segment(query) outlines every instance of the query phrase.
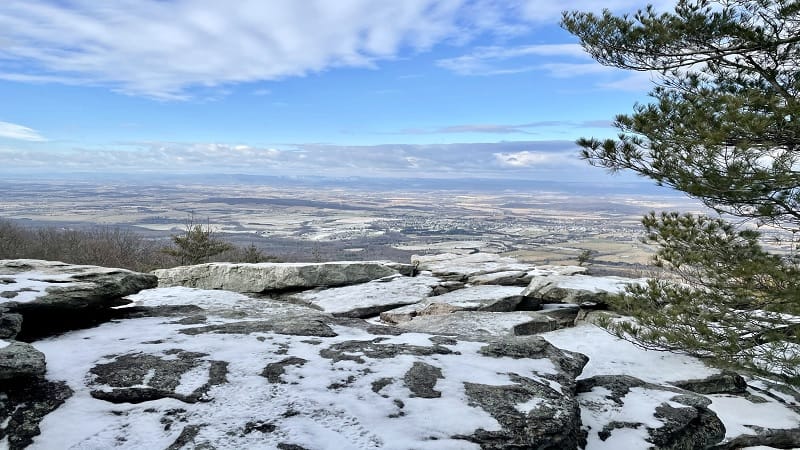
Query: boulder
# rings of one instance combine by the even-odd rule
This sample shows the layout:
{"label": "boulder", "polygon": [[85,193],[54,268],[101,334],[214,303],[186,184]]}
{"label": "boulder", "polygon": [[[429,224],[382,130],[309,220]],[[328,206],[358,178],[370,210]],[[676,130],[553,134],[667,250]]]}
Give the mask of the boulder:
{"label": "boulder", "polygon": [[8,313],[6,308],[0,308],[0,339],[14,339],[21,330],[23,318],[21,314],[15,313]]}
{"label": "boulder", "polygon": [[0,329],[7,337],[20,332],[16,339],[29,340],[42,336],[91,325],[108,320],[113,315],[111,308],[128,302],[123,297],[157,286],[157,278],[153,275],[134,272],[128,270],[36,260],[0,260],[0,278],[4,279],[0,287],[0,305],[4,310],[0,320]]}
{"label": "boulder", "polygon": [[707,448],[722,441],[725,436],[725,427],[716,414],[708,408],[712,400],[700,395],[669,386],[662,386],[646,382],[627,375],[603,375],[580,380],[577,385],[578,399],[582,409],[581,417],[588,441],[598,448],[652,448],[660,450]]}
{"label": "boulder", "polygon": [[742,394],[746,392],[747,387],[747,383],[739,374],[730,371],[726,371],[719,374],[712,375],[706,378],[678,381],[670,384],[686,390],[701,394]]}
{"label": "boulder", "polygon": [[560,328],[558,321],[537,311],[491,312],[458,311],[450,314],[416,316],[409,321],[398,324],[401,329],[409,331],[458,336],[475,339],[483,339],[492,337],[523,336],[556,330]]}
{"label": "boulder", "polygon": [[441,280],[434,277],[421,275],[414,277],[407,277],[398,275],[361,284],[328,289],[303,292],[290,297],[295,301],[318,308],[335,316],[361,318],[376,316],[382,312],[402,306],[421,302],[431,295],[434,288],[440,284]]}
{"label": "boulder", "polygon": [[6,382],[10,380],[43,376],[45,372],[45,356],[30,344],[22,342],[16,342],[0,341],[0,382]]}
{"label": "boulder", "polygon": [[64,310],[84,310],[88,308],[102,308],[118,306],[114,301],[145,289],[156,287],[158,279],[153,275],[134,272],[127,270],[36,260],[0,260],[0,275],[5,281],[0,286],[0,302],[10,312],[24,311],[36,308],[48,308]]}
{"label": "boulder", "polygon": [[211,263],[157,270],[153,272],[158,278],[159,287],[181,286],[205,289],[220,289],[243,293],[262,293],[292,290],[302,290],[320,287],[342,286],[362,283],[398,274],[411,275],[413,270],[412,265],[395,263],[387,261],[367,261],[361,262],[293,263],[259,263],[255,264],[235,263]]}
{"label": "boulder", "polygon": [[587,302],[603,304],[606,300],[607,296],[611,294],[617,294],[623,291],[626,285],[642,282],[644,280],[609,276],[605,277],[596,277],[578,274],[567,276],[562,275],[542,276],[534,277],[522,293],[525,297],[536,299],[544,303],[566,303],[579,304]]}

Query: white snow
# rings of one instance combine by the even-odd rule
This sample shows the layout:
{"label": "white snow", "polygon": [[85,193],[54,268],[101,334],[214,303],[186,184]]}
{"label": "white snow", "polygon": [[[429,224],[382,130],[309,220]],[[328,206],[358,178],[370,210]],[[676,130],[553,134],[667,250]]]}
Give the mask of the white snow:
{"label": "white snow", "polygon": [[14,283],[0,285],[0,290],[17,292],[17,295],[11,298],[6,298],[0,297],[0,303],[9,302],[25,303],[33,301],[45,294],[47,288],[56,286],[63,287],[78,284],[72,277],[73,274],[55,274],[33,271],[19,273],[10,275],[2,275],[3,278],[13,279]]}
{"label": "white snow", "polygon": [[241,302],[245,302],[253,299],[245,295],[229,291],[219,290],[207,290],[182,287],[168,287],[144,290],[136,294],[128,296],[127,299],[132,300],[132,305],[139,306],[188,305],[194,305],[203,308],[232,307]]}
{"label": "white snow", "polygon": [[362,308],[397,305],[403,305],[417,303],[428,297],[434,287],[442,281],[438,278],[427,276],[408,277],[399,275],[390,278],[366,283],[317,291],[310,291],[301,293],[293,296],[302,302],[312,304],[331,314],[344,313]]}
{"label": "white snow", "polygon": [[[742,397],[717,394],[706,396],[713,400],[709,407],[724,422],[726,429],[726,438],[734,438],[740,435],[755,434],[751,426],[778,429],[800,428],[800,415],[778,402],[766,396],[759,396],[769,401],[762,403],[754,403]],[[750,392],[758,395],[758,392]]]}
{"label": "white snow", "polygon": [[0,349],[4,348],[10,345],[11,343],[5,340],[0,339]]}
{"label": "white snow", "polygon": [[597,375],[622,374],[633,376],[652,383],[666,383],[673,381],[702,378],[718,373],[719,371],[708,367],[699,360],[685,355],[642,349],[629,342],[617,338],[596,325],[585,323],[577,326],[540,334],[558,348],[581,353],[589,357],[589,361],[579,378],[587,378]]}
{"label": "white snow", "polygon": [[490,303],[493,301],[520,295],[523,290],[523,287],[513,286],[480,285],[467,287],[453,291],[437,296],[431,297],[428,301],[431,303],[444,303],[461,307],[474,307],[484,303]]}
{"label": "white snow", "polygon": [[[583,429],[588,431],[586,450],[593,450],[606,449],[610,450],[648,448],[646,427],[655,428],[661,427],[665,424],[654,416],[655,408],[663,403],[671,403],[670,399],[676,395],[674,392],[646,389],[634,387],[622,399],[624,405],[619,405],[608,399],[612,392],[603,387],[598,387],[587,393],[580,394],[578,398],[581,405],[581,419]],[[634,423],[642,423],[638,428],[621,428],[610,430],[611,434],[606,440],[601,440],[598,434],[604,427],[612,421]]]}
{"label": "white snow", "polygon": [[532,410],[539,407],[544,403],[545,403],[543,399],[535,397],[527,401],[518,404],[514,407],[519,411],[527,414]]}
{"label": "white snow", "polygon": [[617,277],[596,277],[584,275],[572,275],[574,276],[563,277],[558,279],[558,287],[596,292],[605,292],[615,294],[622,292],[627,285],[635,283],[642,283],[645,279],[632,279]]}
{"label": "white snow", "polygon": [[[470,449],[478,446],[449,436],[472,434],[476,429],[499,430],[499,424],[484,409],[469,405],[463,384],[467,382],[499,385],[512,384],[509,373],[517,373],[546,382],[536,375],[556,372],[550,359],[521,359],[484,357],[477,352],[486,344],[462,341],[446,347],[458,353],[423,356],[401,354],[391,359],[374,359],[356,352],[366,361],[362,364],[347,360],[336,362],[320,357],[320,350],[343,341],[377,339],[364,331],[342,326],[333,327],[339,336],[331,338],[280,335],[271,333],[182,335],[178,330],[193,327],[174,323],[174,318],[142,318],[114,322],[36,342],[34,346],[47,355],[47,378],[66,381],[76,394],[41,422],[42,435],[35,438],[31,449],[73,448],[96,449],[113,447],[122,449],[167,448],[186,425],[203,424],[194,444],[207,443],[219,449],[268,449],[285,442],[317,449],[417,449]],[[205,353],[200,365],[182,376],[177,393],[189,393],[207,381],[210,361],[228,361],[227,383],[212,388],[206,396],[212,401],[189,404],[170,398],[135,404],[114,404],[93,399],[88,392],[98,388],[86,374],[96,364],[113,360],[114,355],[141,353],[160,355],[171,349]],[[236,294],[177,288],[147,290],[133,298],[141,304],[192,302],[214,304],[214,294],[220,303],[259,302]],[[443,393],[440,399],[413,398],[401,379],[417,360],[439,367],[444,375],[433,388]],[[260,374],[266,365],[291,356],[308,360],[301,366],[285,366],[284,384],[271,384]],[[427,334],[412,333],[386,337],[385,343],[433,346]],[[247,422],[263,420],[277,426],[273,433],[241,432]],[[185,408],[169,430],[159,421],[167,409]],[[371,384],[384,376],[396,379],[375,394]],[[331,383],[341,383],[339,388],[330,388]],[[159,300],[159,296],[179,297]],[[405,405],[401,410],[396,400]]]}

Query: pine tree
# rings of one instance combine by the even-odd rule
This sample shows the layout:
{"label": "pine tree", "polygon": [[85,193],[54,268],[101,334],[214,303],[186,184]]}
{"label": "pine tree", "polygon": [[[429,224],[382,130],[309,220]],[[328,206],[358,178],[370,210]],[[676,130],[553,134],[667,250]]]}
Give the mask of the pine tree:
{"label": "pine tree", "polygon": [[769,373],[800,385],[800,272],[800,262],[795,251],[771,254],[762,247],[762,235],[750,225],[776,227],[794,238],[800,226],[800,2],[787,0],[679,0],[673,13],[658,13],[650,6],[632,16],[616,16],[606,10],[600,15],[575,11],[564,13],[562,26],[579,38],[583,47],[597,61],[608,66],[651,73],[655,83],[649,104],[635,104],[633,114],[617,116],[614,125],[619,131],[616,139],[581,138],[582,155],[590,164],[614,171],[629,170],[694,197],[718,213],[719,217],[651,213],[643,219],[647,241],[658,245],[656,263],[672,271],[680,281],[654,280],[643,286],[632,287],[612,304],[636,320],[605,323],[611,331],[642,346],[686,352]]}
{"label": "pine tree", "polygon": [[233,245],[220,239],[215,236],[215,232],[209,224],[204,225],[197,222],[194,215],[190,215],[185,226],[184,232],[179,235],[173,235],[171,238],[175,246],[164,249],[164,253],[174,257],[178,260],[180,264],[197,264],[208,262],[211,257],[227,251],[233,249]]}

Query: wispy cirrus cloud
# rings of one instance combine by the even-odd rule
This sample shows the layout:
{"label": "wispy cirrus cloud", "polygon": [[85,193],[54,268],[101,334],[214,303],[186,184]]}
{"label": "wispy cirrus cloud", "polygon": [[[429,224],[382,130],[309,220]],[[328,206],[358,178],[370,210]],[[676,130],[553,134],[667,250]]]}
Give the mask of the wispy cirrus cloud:
{"label": "wispy cirrus cloud", "polygon": [[540,64],[536,63],[529,58],[534,57],[566,57],[590,60],[579,44],[541,44],[511,47],[501,47],[497,46],[477,48],[469,54],[437,61],[438,66],[462,75],[496,75],[526,72],[541,69]]}
{"label": "wispy cirrus cloud", "polygon": [[0,121],[0,138],[10,139],[35,142],[46,141],[46,139],[37,131],[31,128],[13,123],[5,122]]}
{"label": "wispy cirrus cloud", "polygon": [[[411,0],[395,1],[351,0],[341,1],[319,0],[239,0],[233,4],[212,0],[119,0],[112,2],[89,0],[3,0],[0,4],[0,80],[104,86],[125,93],[169,100],[195,98],[195,90],[207,90],[222,86],[303,76],[339,67],[375,67],[382,61],[426,51],[440,44],[464,46],[483,36],[499,37],[520,36],[541,24],[557,22],[563,9],[600,8],[581,0]],[[498,74],[535,70],[531,64],[510,64],[528,57],[579,57],[579,47],[573,44],[480,47],[459,57],[442,60],[439,65],[460,74]],[[601,6],[626,11],[642,5],[637,0],[609,0]],[[659,0],[658,5],[675,3]]]}
{"label": "wispy cirrus cloud", "polygon": [[242,0],[233,5],[211,0],[121,0],[109,3],[90,0],[4,0],[0,5],[0,60],[5,62],[0,70],[0,79],[104,85],[128,93],[166,99],[187,98],[191,88],[301,76],[335,67],[371,67],[376,61],[394,57],[401,50],[421,51],[460,33],[459,13],[463,0],[413,0],[394,2],[312,0],[300,2],[289,0]]}
{"label": "wispy cirrus cloud", "polygon": [[537,129],[550,128],[605,128],[611,126],[611,122],[606,120],[573,121],[553,120],[551,121],[541,121],[517,124],[463,124],[432,128],[410,128],[387,134],[410,134],[414,135],[431,134],[451,134],[472,133],[495,134],[535,134]]}
{"label": "wispy cirrus cloud", "polygon": [[[595,63],[578,43],[563,43],[559,44],[547,44],[477,47],[462,55],[438,60],[437,66],[463,76],[493,76],[508,75],[538,71],[557,78],[568,78],[589,75],[621,75],[623,71]],[[581,0],[548,1],[524,0],[515,3],[515,10],[521,20],[531,24],[539,24],[557,22],[560,18],[563,11],[576,10],[598,12],[606,8],[619,13],[628,13],[642,8],[644,4],[635,0],[612,0],[592,3]],[[636,78],[635,88],[625,81],[617,78],[611,81],[598,82],[596,86],[607,89],[640,90],[649,86],[639,82],[642,78]],[[651,3],[658,10],[668,10],[674,7],[676,0],[659,0]]]}

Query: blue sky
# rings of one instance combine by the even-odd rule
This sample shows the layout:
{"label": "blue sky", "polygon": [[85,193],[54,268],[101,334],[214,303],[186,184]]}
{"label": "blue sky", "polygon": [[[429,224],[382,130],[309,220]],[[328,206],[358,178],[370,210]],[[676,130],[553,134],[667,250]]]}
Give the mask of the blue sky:
{"label": "blue sky", "polygon": [[[616,132],[609,125],[615,114],[629,112],[635,102],[647,101],[651,75],[604,68],[584,54],[576,39],[558,27],[561,9],[608,9],[627,13],[645,5],[638,1],[502,0],[154,0],[2,0],[0,7],[0,169],[4,173],[106,171],[115,172],[236,173],[275,175],[526,178],[564,180],[600,179],[608,175],[578,160],[574,139],[583,136],[613,136]],[[674,2],[654,2],[662,10]]]}

